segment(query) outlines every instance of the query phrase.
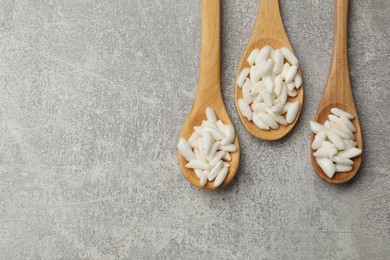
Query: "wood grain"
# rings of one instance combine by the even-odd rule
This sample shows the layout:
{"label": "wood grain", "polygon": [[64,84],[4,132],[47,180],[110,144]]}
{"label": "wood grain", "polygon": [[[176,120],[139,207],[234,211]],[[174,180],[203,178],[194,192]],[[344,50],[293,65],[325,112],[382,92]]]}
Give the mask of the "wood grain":
{"label": "wood grain", "polygon": [[[350,83],[348,61],[347,38],[348,6],[350,0],[335,0],[335,31],[333,56],[327,82],[315,119],[318,122],[322,124],[327,120],[332,108],[336,107],[346,111],[354,115],[355,119],[352,122],[358,131],[355,134],[358,149],[363,149],[361,130]],[[313,154],[315,151],[311,150],[311,159],[314,169],[321,178],[328,182],[338,184],[347,182],[355,176],[360,167],[362,160],[362,155],[353,158],[354,163],[352,171],[343,173],[336,173],[332,179],[329,178],[318,165]],[[316,135],[312,134],[311,143]]]}
{"label": "wood grain", "polygon": [[[279,48],[286,47],[293,51],[292,47],[285,32],[282,20],[280,15],[279,4],[278,0],[262,0],[260,4],[258,15],[253,31],[243,55],[236,74],[236,82],[239,75],[244,68],[250,68],[249,64],[247,63],[247,59],[253,49],[257,48],[260,49],[268,44],[275,49]],[[294,127],[301,113],[304,99],[304,87],[302,86],[297,92],[297,96],[293,98],[288,96],[288,101],[291,102],[299,101],[301,104],[300,109],[293,123],[286,126],[280,125],[278,129],[265,131],[258,128],[254,123],[249,121],[242,115],[238,105],[238,100],[242,98],[242,91],[236,83],[235,85],[235,104],[240,118],[246,129],[254,136],[260,139],[271,141],[279,140],[288,134]],[[302,75],[300,69],[297,71]]]}
{"label": "wood grain", "polygon": [[[179,137],[183,137],[187,140],[193,132],[193,127],[198,126],[202,124],[202,120],[206,120],[206,116],[205,111],[207,107],[213,108],[218,118],[225,124],[233,124],[226,109],[223,101],[221,89],[220,68],[221,43],[220,18],[220,0],[202,0],[202,14],[201,37],[200,70],[198,89],[195,101],[191,111],[181,130]],[[217,188],[214,187],[213,182],[209,182],[203,187],[199,184],[199,180],[192,169],[185,168],[187,161],[178,153],[179,162],[185,177],[195,186],[199,188],[212,190]],[[238,151],[230,154],[232,158],[228,174],[225,180],[219,188],[226,186],[234,177],[238,169],[240,158],[240,152],[237,134],[233,143],[238,147]]]}

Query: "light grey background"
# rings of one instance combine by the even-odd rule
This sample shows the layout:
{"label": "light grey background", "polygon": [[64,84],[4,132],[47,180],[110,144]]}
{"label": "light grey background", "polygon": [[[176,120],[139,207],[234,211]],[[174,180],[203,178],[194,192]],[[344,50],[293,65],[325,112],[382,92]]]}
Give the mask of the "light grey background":
{"label": "light grey background", "polygon": [[364,162],[360,172],[350,184],[338,186],[328,184],[317,177],[312,168],[309,156],[309,121],[314,117],[328,73],[333,43],[333,0],[281,0],[281,11],[287,33],[301,63],[305,87],[305,103],[303,113],[293,133],[282,141],[271,143],[257,140],[245,131],[233,104],[233,85],[236,69],[256,18],[258,1],[223,0],[223,23],[222,79],[225,102],[238,131],[242,154],[239,172],[230,186],[218,192],[202,191],[191,186],[182,175],[178,165],[175,147],[179,131],[194,101],[198,75],[201,1],[166,0],[162,1],[140,0],[33,1],[1,0],[0,9],[0,259],[201,259],[207,257],[215,259],[390,259],[390,138],[389,132],[390,66],[390,0],[351,0],[349,34],[351,80],[364,137]]}

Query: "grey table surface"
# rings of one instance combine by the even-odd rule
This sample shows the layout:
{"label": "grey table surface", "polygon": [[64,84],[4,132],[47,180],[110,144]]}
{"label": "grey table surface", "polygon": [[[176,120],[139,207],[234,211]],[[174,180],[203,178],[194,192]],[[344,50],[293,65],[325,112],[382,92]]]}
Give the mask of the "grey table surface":
{"label": "grey table surface", "polygon": [[300,61],[305,83],[305,104],[303,113],[293,133],[283,140],[273,143],[257,140],[244,130],[233,104],[233,88],[235,72],[256,18],[258,1],[222,0],[222,80],[225,103],[237,130],[241,146],[241,164],[234,182],[225,189],[215,192],[198,190],[190,185],[182,175],[177,162],[176,147],[178,133],[194,101],[198,77],[201,1],[167,0],[163,1],[139,0],[40,1],[0,0],[0,259],[206,259],[368,259],[390,259],[390,133],[390,85],[390,0],[351,0],[349,26],[349,53],[351,81],[364,136],[364,164],[356,177],[350,184],[338,186],[325,183],[313,171],[309,156],[310,129],[309,120],[313,119],[327,78],[333,43],[333,0],[280,0],[281,12],[287,33]]}

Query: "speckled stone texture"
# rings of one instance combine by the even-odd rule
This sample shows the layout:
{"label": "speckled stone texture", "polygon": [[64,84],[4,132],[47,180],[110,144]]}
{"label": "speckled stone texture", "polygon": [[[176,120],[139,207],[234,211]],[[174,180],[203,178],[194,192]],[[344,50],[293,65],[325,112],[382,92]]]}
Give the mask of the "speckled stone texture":
{"label": "speckled stone texture", "polygon": [[327,184],[316,175],[311,166],[309,154],[310,129],[309,120],[313,119],[326,81],[333,46],[333,1],[307,0],[280,0],[281,11],[287,33],[301,63],[305,87],[305,103],[303,113],[293,133],[281,141],[270,143],[258,140],[247,133],[239,120],[233,102],[233,84],[237,67],[256,18],[258,1],[223,0],[223,23],[222,79],[225,102],[239,135],[242,154],[240,168],[234,182],[226,188],[216,192],[198,190],[190,185],[182,175],[177,161],[176,144],[179,131],[194,101],[198,77],[201,1],[166,0],[162,1],[142,0],[33,1],[0,0],[0,259],[207,259],[341,259],[390,259],[390,175],[390,101],[390,0],[351,0],[349,26],[349,50],[351,80],[364,137],[364,161],[361,170],[350,184],[338,186]]}

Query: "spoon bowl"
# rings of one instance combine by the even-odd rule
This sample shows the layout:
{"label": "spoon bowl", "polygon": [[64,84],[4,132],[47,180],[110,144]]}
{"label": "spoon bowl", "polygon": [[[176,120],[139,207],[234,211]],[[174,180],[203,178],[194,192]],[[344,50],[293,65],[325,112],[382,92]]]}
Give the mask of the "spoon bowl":
{"label": "spoon bowl", "polygon": [[[225,124],[233,124],[224,105],[220,102],[215,102],[215,98],[211,98],[206,102],[200,101],[195,103],[191,112],[182,128],[179,138],[182,137],[188,140],[191,135],[194,131],[193,127],[198,126],[202,124],[202,120],[206,120],[206,116],[205,112],[207,107],[211,107],[214,111],[218,119],[222,121]],[[181,167],[182,171],[184,175],[192,184],[198,188],[209,190],[213,190],[221,188],[227,185],[231,182],[235,175],[238,169],[240,158],[240,151],[238,138],[236,133],[235,139],[233,143],[238,147],[237,151],[231,154],[231,158],[229,170],[226,178],[224,182],[217,188],[213,185],[213,182],[207,182],[205,186],[201,186],[198,178],[195,174],[194,170],[185,167],[188,162],[180,153],[178,153],[179,163]]]}
{"label": "spoon bowl", "polygon": [[[220,67],[220,0],[202,0],[201,52],[200,57],[200,71],[197,95],[191,111],[179,135],[179,140],[182,136],[187,141],[194,131],[194,126],[201,126],[202,120],[206,120],[206,108],[211,107],[214,111],[218,119],[225,124],[233,125],[228,113],[225,107],[221,90]],[[219,187],[215,187],[213,182],[207,182],[205,186],[200,185],[199,180],[195,174],[194,170],[186,168],[187,160],[178,152],[179,163],[185,177],[195,186],[202,189],[214,190],[228,185],[234,177],[237,171],[239,165],[240,157],[239,141],[236,132],[234,143],[237,147],[237,151],[231,154],[230,166],[225,180]]]}
{"label": "spoon bowl", "polygon": [[[330,183],[336,184],[340,184],[345,183],[351,180],[356,174],[359,169],[362,162],[362,155],[350,159],[354,162],[352,171],[348,172],[336,172],[332,179],[328,177],[317,163],[315,158],[313,154],[314,154],[315,150],[311,149],[311,159],[313,166],[319,177],[326,181]],[[357,148],[362,149],[362,138],[360,126],[356,111],[350,111],[350,106],[342,103],[330,103],[321,109],[316,117],[316,122],[323,124],[328,118],[331,113],[331,109],[335,107],[339,108],[350,113],[354,115],[355,119],[351,120],[356,129],[355,137],[356,137]],[[311,144],[314,140],[315,136],[316,135],[312,134],[311,139]]]}
{"label": "spoon bowl", "polygon": [[[280,13],[278,0],[262,0],[260,6],[256,23],[238,68],[236,76],[236,82],[242,70],[250,67],[246,60],[255,48],[260,49],[267,45],[268,45],[275,49],[285,47],[289,49],[293,52],[293,50],[285,32]],[[247,120],[242,114],[238,105],[238,100],[242,98],[242,89],[235,83],[235,103],[239,116],[247,131],[257,138],[269,141],[279,140],[288,134],[294,127],[301,113],[304,97],[304,86],[300,87],[297,91],[297,97],[288,97],[288,101],[291,102],[299,101],[301,105],[298,113],[294,121],[290,124],[286,126],[280,125],[278,129],[273,130],[273,129],[266,131],[259,128],[252,122]],[[300,67],[297,72],[302,76]]]}
{"label": "spoon bowl", "polygon": [[[347,34],[348,0],[335,0],[335,31],[333,57],[326,85],[315,119],[316,122],[323,124],[331,113],[331,108],[339,108],[355,116],[352,122],[356,129],[355,138],[356,138],[357,148],[363,149],[363,143],[359,120],[355,105],[349,77],[347,42]],[[320,178],[330,183],[339,184],[345,183],[349,181],[355,176],[359,169],[362,161],[362,155],[352,158],[354,162],[353,169],[349,172],[336,172],[333,178],[329,178],[318,165],[313,154],[315,151],[310,148],[312,165]],[[313,141],[315,136],[313,133],[311,139],[311,144]]]}

